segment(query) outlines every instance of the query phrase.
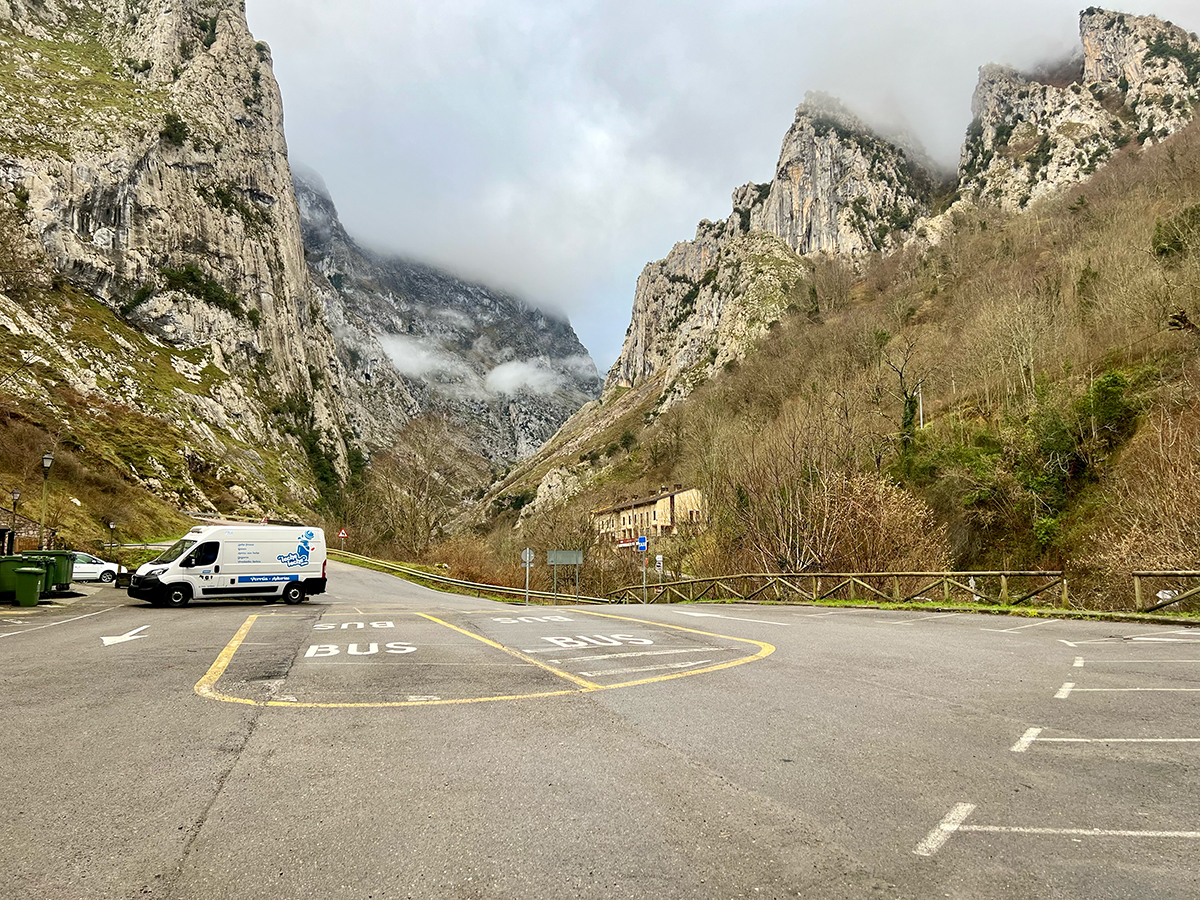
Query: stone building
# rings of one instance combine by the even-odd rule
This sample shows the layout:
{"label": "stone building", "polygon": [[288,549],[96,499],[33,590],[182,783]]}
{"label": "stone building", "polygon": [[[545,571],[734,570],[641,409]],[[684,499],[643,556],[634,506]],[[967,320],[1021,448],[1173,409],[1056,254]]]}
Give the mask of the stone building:
{"label": "stone building", "polygon": [[702,493],[697,488],[685,488],[677,483],[671,491],[665,486],[647,496],[630,499],[593,511],[593,521],[599,540],[615,543],[619,547],[635,546],[639,536],[656,537],[675,535],[684,527],[700,528],[704,516],[704,503]]}

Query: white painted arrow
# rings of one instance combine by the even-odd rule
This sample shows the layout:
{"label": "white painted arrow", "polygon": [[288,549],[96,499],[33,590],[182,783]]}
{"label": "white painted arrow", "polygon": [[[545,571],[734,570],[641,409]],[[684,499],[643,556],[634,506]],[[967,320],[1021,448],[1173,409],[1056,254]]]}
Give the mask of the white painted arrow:
{"label": "white painted arrow", "polygon": [[135,629],[119,636],[113,636],[101,637],[104,646],[108,646],[134,640],[143,637],[147,636],[139,633],[150,627],[147,625]]}

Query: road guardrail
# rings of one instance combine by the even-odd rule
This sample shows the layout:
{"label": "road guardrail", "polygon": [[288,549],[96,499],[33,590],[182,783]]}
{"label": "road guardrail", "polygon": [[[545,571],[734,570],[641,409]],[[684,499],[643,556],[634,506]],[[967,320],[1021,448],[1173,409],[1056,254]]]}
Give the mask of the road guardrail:
{"label": "road guardrail", "polygon": [[605,604],[613,602],[604,598],[530,590],[527,595],[523,588],[514,588],[506,586],[471,582],[447,577],[361,555],[338,550],[327,549],[329,558],[366,563],[392,571],[409,579],[429,582],[462,588],[481,597],[486,593],[512,596],[516,599],[523,600],[527,596],[532,600],[550,600],[555,602],[566,600],[582,603]]}

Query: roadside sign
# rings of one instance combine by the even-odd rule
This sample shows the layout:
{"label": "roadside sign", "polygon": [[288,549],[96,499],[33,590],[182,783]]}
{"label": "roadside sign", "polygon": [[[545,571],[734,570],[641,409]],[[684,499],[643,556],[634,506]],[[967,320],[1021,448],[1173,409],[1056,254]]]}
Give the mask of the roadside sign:
{"label": "roadside sign", "polygon": [[527,568],[533,565],[535,557],[534,551],[529,548],[525,548],[521,554],[522,565]]}
{"label": "roadside sign", "polygon": [[344,539],[349,536],[345,528],[342,528],[339,533],[338,538]]}
{"label": "roadside sign", "polygon": [[656,557],[656,569],[660,574],[663,570],[664,563],[663,559],[663,555],[659,554]]}
{"label": "roadside sign", "polygon": [[637,538],[637,548],[639,552],[645,552],[647,549],[647,539],[644,535]]}
{"label": "roadside sign", "polygon": [[558,550],[558,551],[547,551],[547,564],[552,566],[563,565],[583,565],[583,550]]}

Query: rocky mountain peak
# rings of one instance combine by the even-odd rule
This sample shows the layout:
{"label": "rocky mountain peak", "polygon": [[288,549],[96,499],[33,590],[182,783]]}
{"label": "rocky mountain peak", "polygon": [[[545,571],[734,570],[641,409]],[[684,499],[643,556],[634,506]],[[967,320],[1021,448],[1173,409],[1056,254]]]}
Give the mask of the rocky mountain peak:
{"label": "rocky mountain peak", "polygon": [[518,298],[402,257],[385,255],[363,248],[346,232],[324,181],[313,170],[296,166],[294,181],[310,275],[324,305],[337,341],[338,358],[349,376],[345,389],[375,414],[374,433],[393,432],[414,416],[435,411],[448,416],[473,435],[486,455],[502,463],[529,455],[583,404],[599,395],[600,380],[592,360],[566,320],[533,307]]}
{"label": "rocky mountain peak", "polygon": [[[983,66],[972,102],[973,121],[964,144],[959,167],[961,193],[1014,210],[1090,175],[1122,146],[1160,142],[1191,121],[1200,96],[1200,40],[1175,25],[1150,16],[1138,17],[1091,7],[1080,14],[1081,53],[1077,77],[1039,80],[1042,75],[1025,75],[1009,67],[991,64]],[[1072,72],[1076,65],[1061,68],[1060,72]]]}

